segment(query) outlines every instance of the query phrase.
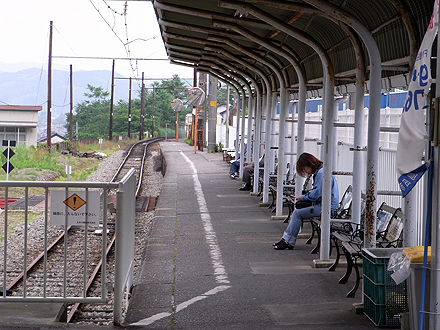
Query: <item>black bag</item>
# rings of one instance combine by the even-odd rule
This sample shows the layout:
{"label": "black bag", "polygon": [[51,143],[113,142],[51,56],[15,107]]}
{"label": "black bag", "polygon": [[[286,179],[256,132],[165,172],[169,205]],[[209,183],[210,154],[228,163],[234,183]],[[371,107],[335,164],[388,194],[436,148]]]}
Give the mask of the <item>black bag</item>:
{"label": "black bag", "polygon": [[312,206],[314,205],[314,202],[312,201],[307,200],[303,201],[298,201],[295,203],[295,207],[296,209],[300,209]]}

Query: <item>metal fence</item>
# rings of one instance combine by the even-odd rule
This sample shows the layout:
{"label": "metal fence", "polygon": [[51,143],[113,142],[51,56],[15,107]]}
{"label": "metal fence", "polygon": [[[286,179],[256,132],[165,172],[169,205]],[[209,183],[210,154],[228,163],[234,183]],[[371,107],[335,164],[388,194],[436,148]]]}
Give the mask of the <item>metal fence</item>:
{"label": "metal fence", "polygon": [[[20,194],[24,196],[19,212],[6,204],[0,219],[3,228],[0,281],[5,289],[0,297],[0,301],[52,302],[75,303],[107,303],[109,289],[106,282],[107,274],[107,263],[106,252],[110,238],[108,234],[109,216],[108,199],[109,193],[116,190],[116,198],[115,267],[114,294],[114,323],[119,326],[122,322],[122,312],[123,300],[127,299],[133,276],[135,219],[135,181],[134,168],[120,182],[114,183],[70,182],[38,182],[6,181],[0,182],[0,186],[4,191],[5,200],[8,201],[9,196]],[[47,249],[55,237],[67,229],[76,228],[75,241],[68,235],[64,235],[56,251],[58,258],[55,262],[48,256]],[[95,258],[101,258],[100,272],[99,293],[88,293],[87,284],[91,269],[100,261]],[[36,208],[29,204],[35,194],[42,194],[43,205],[40,218],[34,219],[30,210]],[[21,272],[23,272],[22,286],[12,295],[8,295],[7,285]],[[28,279],[29,265],[39,252],[42,257],[39,268],[35,271],[39,274]],[[32,221],[41,221],[37,235],[32,237],[30,233]],[[97,256],[90,251],[101,251]],[[55,280],[56,284],[52,287],[50,282]],[[38,281],[33,280],[38,277]]]}

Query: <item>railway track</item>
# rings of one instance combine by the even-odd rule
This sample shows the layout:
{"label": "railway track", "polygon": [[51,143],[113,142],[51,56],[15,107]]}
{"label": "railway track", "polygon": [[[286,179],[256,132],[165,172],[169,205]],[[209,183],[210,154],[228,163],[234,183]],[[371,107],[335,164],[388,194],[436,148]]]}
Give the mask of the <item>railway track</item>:
{"label": "railway track", "polygon": [[[114,259],[112,254],[114,242],[114,218],[111,214],[108,219],[107,230],[107,246],[106,253],[107,267],[106,278],[102,279],[101,269],[102,259],[101,249],[102,237],[96,229],[93,233],[90,228],[71,226],[57,235],[51,244],[48,244],[46,251],[40,252],[36,258],[32,257],[32,261],[28,262],[25,256],[24,264],[28,265],[26,269],[20,273],[8,270],[8,280],[6,288],[8,295],[21,295],[25,293],[42,297],[51,296],[70,296],[78,286],[82,288],[82,283],[87,279],[84,295],[99,297],[101,287],[98,283],[113,283],[113,263]],[[136,208],[138,212],[144,212],[154,209],[156,196],[142,196],[143,190],[142,186],[145,168],[144,166],[147,155],[148,148],[161,139],[151,139],[136,143],[131,147],[111,181],[118,182],[131,168],[135,169],[137,181],[136,197],[137,196]],[[113,298],[110,289],[107,304],[83,304],[78,303],[68,306],[66,322],[98,324],[111,324],[113,316]],[[66,254],[69,258],[69,267],[60,264]],[[41,283],[43,271],[50,275]],[[84,260],[87,260],[87,266],[85,270],[83,264]],[[42,292],[32,292],[33,288]],[[113,201],[110,195],[109,201]]]}

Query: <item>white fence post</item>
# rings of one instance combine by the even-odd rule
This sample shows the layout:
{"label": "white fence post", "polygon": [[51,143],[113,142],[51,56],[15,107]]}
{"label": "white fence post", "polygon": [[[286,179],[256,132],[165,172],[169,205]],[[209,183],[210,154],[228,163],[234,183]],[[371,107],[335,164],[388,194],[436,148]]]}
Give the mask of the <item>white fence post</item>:
{"label": "white fence post", "polygon": [[123,300],[125,291],[127,298],[132,283],[133,277],[135,234],[135,200],[136,180],[133,168],[124,176],[120,183],[119,191],[117,193],[116,226],[115,257],[115,272],[114,295],[114,325],[120,326],[123,321]]}

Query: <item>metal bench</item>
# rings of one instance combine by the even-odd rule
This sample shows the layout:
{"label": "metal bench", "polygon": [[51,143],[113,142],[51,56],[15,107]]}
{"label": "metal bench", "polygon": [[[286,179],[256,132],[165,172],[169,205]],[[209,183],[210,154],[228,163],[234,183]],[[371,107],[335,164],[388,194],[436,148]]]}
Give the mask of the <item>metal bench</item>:
{"label": "metal bench", "polygon": [[[334,243],[337,255],[334,263],[330,266],[329,271],[334,271],[339,263],[341,253],[339,249],[341,247],[346,258],[347,264],[346,272],[343,277],[339,280],[338,284],[346,284],[354,268],[356,276],[356,280],[353,288],[347,293],[347,297],[354,298],[356,292],[359,287],[361,276],[360,274],[358,260],[362,258],[362,250],[364,243],[364,229],[363,224],[359,225],[351,224],[346,223],[341,229],[331,233],[331,239]],[[400,208],[394,208],[384,203],[382,203],[377,212],[376,227],[377,227],[376,236],[377,247],[399,247],[401,244],[401,238],[403,230],[404,219],[404,215]]]}
{"label": "metal bench", "polygon": [[[339,203],[339,206],[335,216],[330,219],[330,232],[337,231],[344,227],[346,223],[350,222],[351,217],[352,195],[352,187],[350,184],[346,189]],[[321,232],[320,228],[321,222],[321,217],[314,217],[309,220],[312,227],[312,233],[310,237],[305,243],[310,245],[316,234],[318,239],[316,246],[312,249],[311,253],[315,254],[319,251],[320,245],[320,240]]]}

